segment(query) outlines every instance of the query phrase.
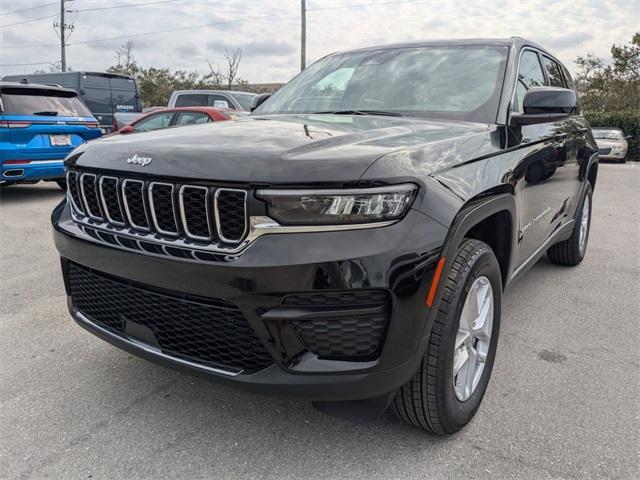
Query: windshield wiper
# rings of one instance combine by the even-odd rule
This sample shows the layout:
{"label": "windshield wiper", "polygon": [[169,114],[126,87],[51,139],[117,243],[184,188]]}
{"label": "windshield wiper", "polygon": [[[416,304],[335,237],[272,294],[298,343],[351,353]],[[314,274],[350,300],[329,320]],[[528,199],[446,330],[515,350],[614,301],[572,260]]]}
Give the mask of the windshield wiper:
{"label": "windshield wiper", "polygon": [[57,116],[59,112],[55,111],[41,111],[37,112],[33,112],[32,116],[33,115],[54,116]]}
{"label": "windshield wiper", "polygon": [[400,113],[391,111],[369,110],[338,110],[334,111],[324,111],[314,112],[311,114],[323,114],[346,115],[370,115],[389,116],[393,116],[400,117],[403,115]]}

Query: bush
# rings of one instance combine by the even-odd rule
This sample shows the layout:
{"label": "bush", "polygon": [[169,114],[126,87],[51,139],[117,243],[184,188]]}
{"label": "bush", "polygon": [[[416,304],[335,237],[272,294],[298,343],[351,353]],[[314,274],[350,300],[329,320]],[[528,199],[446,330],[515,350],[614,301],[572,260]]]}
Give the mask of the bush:
{"label": "bush", "polygon": [[624,111],[606,112],[585,112],[584,115],[590,123],[592,127],[616,127],[621,129],[626,137],[628,135],[633,138],[628,139],[629,145],[627,160],[640,161],[640,110],[622,110]]}

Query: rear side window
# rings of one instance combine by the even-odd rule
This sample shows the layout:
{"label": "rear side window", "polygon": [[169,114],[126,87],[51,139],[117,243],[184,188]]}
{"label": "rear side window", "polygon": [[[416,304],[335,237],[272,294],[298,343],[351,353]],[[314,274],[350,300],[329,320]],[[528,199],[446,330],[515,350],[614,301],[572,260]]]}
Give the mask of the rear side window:
{"label": "rear side window", "polygon": [[110,87],[109,77],[96,75],[83,75],[83,80],[82,82],[83,86],[98,88],[109,89]]}
{"label": "rear side window", "polygon": [[545,77],[536,52],[529,50],[525,50],[521,56],[518,72],[518,76],[513,108],[518,112],[523,112],[523,101],[526,91],[533,87],[545,85]]}
{"label": "rear side window", "polygon": [[178,96],[175,103],[175,107],[184,107],[203,106],[207,106],[207,99],[208,95],[204,94],[183,94]]}
{"label": "rear side window", "polygon": [[61,116],[88,117],[93,115],[89,110],[77,96],[64,95],[57,91],[20,89],[4,89],[1,96],[2,100],[4,114],[13,115],[26,115]]}
{"label": "rear side window", "polygon": [[[229,99],[225,97],[220,95],[213,94],[208,96],[208,106],[219,108],[230,108],[235,109],[234,105],[230,103]],[[224,106],[226,102],[226,107]]]}
{"label": "rear side window", "polygon": [[198,112],[180,112],[175,123],[176,126],[181,125],[192,125],[206,123],[209,121],[208,115]]}
{"label": "rear side window", "polygon": [[545,67],[549,81],[550,86],[566,88],[566,84],[565,84],[561,70],[559,66],[556,62],[545,56],[542,56],[543,62]]}
{"label": "rear side window", "polygon": [[165,112],[149,116],[149,117],[136,123],[133,127],[135,132],[144,132],[158,129],[167,128],[170,124],[171,118],[174,112]]}

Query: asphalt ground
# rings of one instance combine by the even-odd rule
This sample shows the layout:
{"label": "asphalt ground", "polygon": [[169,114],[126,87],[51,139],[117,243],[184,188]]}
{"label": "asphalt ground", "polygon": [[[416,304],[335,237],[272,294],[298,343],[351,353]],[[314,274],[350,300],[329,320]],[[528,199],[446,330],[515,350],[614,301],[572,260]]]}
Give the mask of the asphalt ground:
{"label": "asphalt ground", "polygon": [[67,311],[58,258],[51,239],[50,212],[63,195],[55,184],[10,187],[1,193],[0,204],[0,478],[121,479],[147,478],[274,479],[445,479],[640,478],[640,165],[602,165],[595,194],[591,236],[586,260],[576,268],[558,267],[543,259],[506,293],[496,364],[486,397],[475,419],[461,433],[448,438],[434,437],[402,424],[390,414],[371,424],[356,424],[325,416],[303,401],[258,396],[170,371],[132,356],[105,343],[74,324]]}

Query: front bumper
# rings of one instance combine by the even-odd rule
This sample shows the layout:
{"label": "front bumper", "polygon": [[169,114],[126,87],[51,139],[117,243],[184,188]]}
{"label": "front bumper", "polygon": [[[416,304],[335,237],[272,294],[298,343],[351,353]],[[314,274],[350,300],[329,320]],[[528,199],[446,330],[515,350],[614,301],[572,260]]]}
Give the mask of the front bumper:
{"label": "front bumper", "polygon": [[[78,229],[71,217],[68,206],[64,202],[55,209],[52,217],[55,244],[62,258],[64,270],[73,264],[153,289],[199,298],[223,300],[237,307],[273,360],[270,366],[251,373],[227,371],[175,356],[158,347],[128,335],[117,335],[102,326],[75,305],[73,296],[68,296],[70,313],[80,325],[101,338],[129,352],[169,367],[262,393],[306,398],[317,401],[341,401],[371,398],[391,392],[407,381],[414,374],[422,357],[433,314],[425,305],[425,299],[446,234],[446,228],[421,213],[413,211],[395,225],[370,230],[266,235],[258,239],[238,256],[216,262],[204,262],[187,259],[164,258],[126,250],[102,243]],[[389,292],[388,325],[382,346],[376,357],[362,361],[327,359],[300,348],[300,339],[282,332],[289,321],[309,315],[309,308],[283,308],[283,299],[287,294],[307,292],[359,291],[373,289]]]}

